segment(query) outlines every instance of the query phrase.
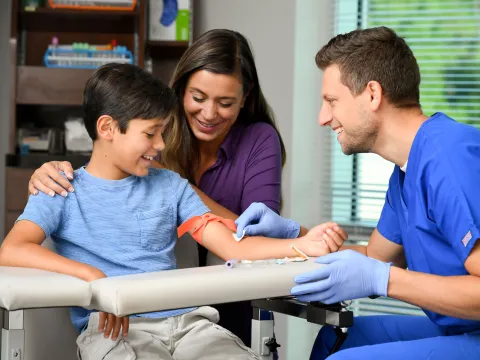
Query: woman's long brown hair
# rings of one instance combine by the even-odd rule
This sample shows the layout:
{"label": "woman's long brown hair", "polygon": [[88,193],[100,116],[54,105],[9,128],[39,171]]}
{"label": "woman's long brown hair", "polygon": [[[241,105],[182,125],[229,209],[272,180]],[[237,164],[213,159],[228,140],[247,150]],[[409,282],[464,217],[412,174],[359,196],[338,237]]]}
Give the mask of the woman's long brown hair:
{"label": "woman's long brown hair", "polygon": [[168,168],[175,171],[191,182],[195,184],[194,175],[199,165],[200,158],[198,141],[189,126],[183,106],[183,99],[187,83],[191,75],[196,71],[203,70],[218,74],[238,75],[243,85],[243,93],[248,94],[245,103],[238,116],[237,122],[247,125],[257,122],[267,123],[274,127],[280,139],[283,166],[287,158],[283,141],[274,121],[274,115],[261,90],[253,55],[247,40],[244,36],[237,32],[223,29],[215,29],[205,33],[196,40],[186,51],[178,63],[170,85],[180,100],[177,113],[168,125],[164,133],[165,149],[162,153],[162,162]]}

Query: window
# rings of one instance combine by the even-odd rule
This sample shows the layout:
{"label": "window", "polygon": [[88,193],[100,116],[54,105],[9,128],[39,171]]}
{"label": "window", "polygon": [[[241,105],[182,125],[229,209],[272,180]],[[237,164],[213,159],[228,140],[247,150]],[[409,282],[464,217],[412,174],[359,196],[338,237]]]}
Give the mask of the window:
{"label": "window", "polygon": [[[421,76],[420,99],[424,113],[430,115],[438,111],[446,113],[455,119],[476,126],[480,124],[480,1],[476,0],[450,1],[446,0],[405,0],[398,2],[387,0],[336,0],[335,34],[347,32],[359,28],[386,26],[393,29],[406,40],[416,56],[420,68]],[[338,143],[334,137],[331,150],[332,172],[331,192],[326,200],[331,206],[333,220],[345,225],[353,243],[365,243],[379,218],[393,165],[374,154],[362,154],[346,156],[342,153]],[[363,314],[380,313],[416,313],[418,309],[387,299],[373,301],[363,300],[355,302],[354,309]]]}
{"label": "window", "polygon": [[[476,126],[480,124],[480,1],[476,0],[450,1],[446,0],[405,0],[400,3],[387,0],[336,0],[335,33],[343,33],[359,28],[379,26],[388,26],[404,37],[416,56],[420,69],[422,78],[420,90],[420,99],[424,113],[430,115],[438,111],[444,112],[455,119]],[[365,227],[375,227],[382,208],[389,178],[393,168],[392,164],[373,154],[343,155],[335,137],[332,142],[331,156],[333,172],[332,177],[332,195],[331,199],[333,219],[343,224]]]}
{"label": "window", "polygon": [[[362,154],[346,156],[341,152],[341,148],[336,139],[336,134],[332,132],[332,197],[331,201],[332,218],[336,221],[347,226],[354,241],[368,240],[368,235],[377,223],[383,204],[389,178],[393,168],[392,164],[374,154]],[[360,28],[367,27],[369,8],[375,0],[336,0],[335,34],[344,33]]]}

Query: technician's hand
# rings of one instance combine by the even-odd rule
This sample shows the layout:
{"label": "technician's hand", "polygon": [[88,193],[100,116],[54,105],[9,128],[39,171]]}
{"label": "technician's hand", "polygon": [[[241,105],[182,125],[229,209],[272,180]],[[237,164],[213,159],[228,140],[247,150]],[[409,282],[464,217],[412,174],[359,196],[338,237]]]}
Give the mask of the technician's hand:
{"label": "technician's hand", "polygon": [[300,231],[300,225],[296,221],[281,217],[272,210],[262,203],[252,203],[240,216],[235,222],[237,226],[237,237],[242,237],[244,229],[247,236],[264,236],[274,238],[297,238]]}
{"label": "technician's hand", "polygon": [[316,259],[317,263],[326,265],[308,273],[301,274],[296,277],[295,282],[300,285],[294,286],[291,291],[292,295],[296,295],[299,301],[318,301],[327,304],[375,295],[382,296],[387,296],[388,284],[391,264],[382,262],[364,255],[352,250],[345,250],[323,256]]}
{"label": "technician's hand", "polygon": [[[309,256],[321,256],[338,251],[346,240],[348,239],[347,233],[339,226],[335,223],[331,222],[326,222],[311,229],[304,237],[308,241],[305,250]],[[326,246],[320,246],[323,242]]]}
{"label": "technician's hand", "polygon": [[68,179],[73,180],[73,169],[70,163],[65,161],[64,162],[52,161],[51,162],[45,163],[32,174],[28,187],[29,193],[37,195],[39,190],[40,191],[53,197],[55,193],[62,196],[67,196],[67,191],[71,192],[75,191],[70,183],[60,172],[63,172]]}

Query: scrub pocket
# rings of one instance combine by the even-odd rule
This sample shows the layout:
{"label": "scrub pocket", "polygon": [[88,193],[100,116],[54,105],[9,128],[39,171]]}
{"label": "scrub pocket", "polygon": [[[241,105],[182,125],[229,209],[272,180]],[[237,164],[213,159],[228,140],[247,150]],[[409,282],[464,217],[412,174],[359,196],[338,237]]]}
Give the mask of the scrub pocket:
{"label": "scrub pocket", "polygon": [[172,239],[176,239],[176,223],[173,218],[173,208],[170,206],[166,206],[161,208],[149,211],[138,213],[137,216],[140,228],[140,241],[143,248],[154,251],[160,251],[172,243]]}
{"label": "scrub pocket", "polygon": [[126,360],[137,360],[134,349],[119,336],[114,342],[111,338],[104,338],[104,334],[98,331],[98,322],[99,314],[95,312],[90,315],[90,316],[87,328],[77,339],[77,356],[79,360],[115,360],[119,359]]}

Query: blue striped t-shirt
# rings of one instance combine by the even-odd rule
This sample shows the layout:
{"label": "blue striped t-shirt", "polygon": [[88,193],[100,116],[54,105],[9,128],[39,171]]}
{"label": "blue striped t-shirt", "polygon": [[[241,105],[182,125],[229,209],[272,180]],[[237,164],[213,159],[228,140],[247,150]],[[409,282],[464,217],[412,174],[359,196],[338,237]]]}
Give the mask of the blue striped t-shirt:
{"label": "blue striped t-shirt", "polygon": [[[148,176],[143,177],[131,176],[121,180],[107,180],[92,176],[83,167],[75,172],[72,182],[75,192],[70,194],[65,198],[61,196],[51,197],[42,193],[30,197],[23,213],[17,221],[28,220],[35,223],[42,228],[46,235],[51,237],[59,254],[73,260],[88,264],[101,270],[109,277],[114,276],[175,269],[176,263],[174,248],[177,238],[176,228],[190,218],[210,212],[187,181],[175,173],[167,170],[150,169]],[[71,313],[73,323],[79,331],[85,329],[91,311],[81,308],[72,308]],[[138,316],[161,318],[182,314],[193,309],[174,310],[142,314]]]}

